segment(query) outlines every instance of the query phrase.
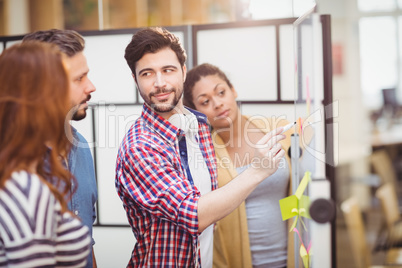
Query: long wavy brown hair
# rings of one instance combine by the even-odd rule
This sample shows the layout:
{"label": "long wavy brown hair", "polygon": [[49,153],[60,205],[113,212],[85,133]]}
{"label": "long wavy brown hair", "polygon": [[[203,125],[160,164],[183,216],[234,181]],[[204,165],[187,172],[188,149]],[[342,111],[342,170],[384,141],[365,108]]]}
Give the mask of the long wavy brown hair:
{"label": "long wavy brown hair", "polygon": [[5,50],[0,55],[0,188],[4,187],[5,183],[15,171],[26,171],[37,174],[49,187],[52,192],[62,205],[63,211],[67,209],[66,201],[69,197],[73,177],[62,163],[62,155],[67,155],[71,146],[68,139],[71,131],[66,117],[70,106],[69,97],[69,81],[63,62],[63,56],[59,49],[54,45],[37,41],[28,41],[20,44],[16,44]]}

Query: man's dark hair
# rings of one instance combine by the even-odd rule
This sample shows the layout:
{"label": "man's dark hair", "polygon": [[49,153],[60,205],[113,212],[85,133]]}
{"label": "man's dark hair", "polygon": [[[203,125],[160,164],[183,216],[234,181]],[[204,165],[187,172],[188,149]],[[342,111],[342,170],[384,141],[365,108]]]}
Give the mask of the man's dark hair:
{"label": "man's dark hair", "polygon": [[175,35],[171,33],[167,30],[163,28],[157,27],[150,27],[142,29],[134,34],[131,41],[128,45],[125,50],[125,58],[127,63],[131,70],[133,75],[135,76],[135,64],[147,53],[155,53],[164,48],[168,48],[172,49],[175,53],[182,68],[184,66],[186,59],[186,53],[179,40]]}
{"label": "man's dark hair", "polygon": [[51,30],[38,31],[25,35],[22,41],[24,42],[27,41],[37,40],[42,42],[46,42],[56,44],[62,52],[66,54],[69,57],[73,57],[78,53],[83,51],[85,47],[85,41],[83,37],[77,32],[73,30],[69,30],[49,29]]}
{"label": "man's dark hair", "polygon": [[216,75],[226,82],[229,87],[233,88],[232,84],[223,71],[218,68],[218,67],[208,63],[204,63],[193,68],[187,72],[186,79],[184,83],[183,92],[183,101],[184,105],[195,110],[195,106],[193,100],[193,90],[196,83],[203,77],[211,75]]}

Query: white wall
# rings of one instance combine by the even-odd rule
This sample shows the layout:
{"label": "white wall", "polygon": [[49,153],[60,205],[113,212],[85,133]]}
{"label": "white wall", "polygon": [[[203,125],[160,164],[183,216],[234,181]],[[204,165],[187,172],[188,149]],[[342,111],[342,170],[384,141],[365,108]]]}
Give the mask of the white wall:
{"label": "white wall", "polygon": [[133,250],[136,241],[130,227],[94,227],[94,238],[95,240],[94,251],[97,262],[97,266],[100,268],[113,268],[126,267],[130,259],[132,250]]}

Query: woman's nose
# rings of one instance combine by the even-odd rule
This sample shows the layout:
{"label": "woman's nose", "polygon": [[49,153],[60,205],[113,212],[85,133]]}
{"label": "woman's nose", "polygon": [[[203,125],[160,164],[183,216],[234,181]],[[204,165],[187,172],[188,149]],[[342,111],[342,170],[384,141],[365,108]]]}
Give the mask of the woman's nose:
{"label": "woman's nose", "polygon": [[217,98],[214,98],[213,100],[214,108],[217,109],[221,107],[222,105],[222,101]]}

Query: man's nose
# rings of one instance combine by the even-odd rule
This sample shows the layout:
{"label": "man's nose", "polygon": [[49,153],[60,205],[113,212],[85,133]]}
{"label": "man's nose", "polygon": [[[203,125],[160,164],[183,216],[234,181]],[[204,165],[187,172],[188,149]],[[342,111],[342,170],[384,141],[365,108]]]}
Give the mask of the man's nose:
{"label": "man's nose", "polygon": [[96,88],[90,79],[88,79],[88,83],[86,91],[87,94],[89,94],[97,90],[96,89]]}
{"label": "man's nose", "polygon": [[166,82],[163,75],[161,74],[163,73],[158,72],[157,74],[156,72],[155,80],[155,84],[154,82],[155,87],[164,87],[166,84]]}

